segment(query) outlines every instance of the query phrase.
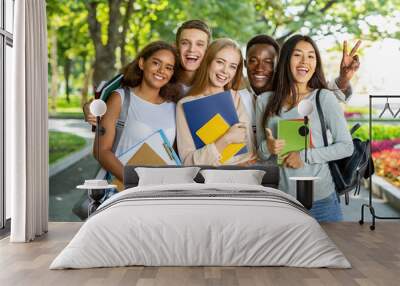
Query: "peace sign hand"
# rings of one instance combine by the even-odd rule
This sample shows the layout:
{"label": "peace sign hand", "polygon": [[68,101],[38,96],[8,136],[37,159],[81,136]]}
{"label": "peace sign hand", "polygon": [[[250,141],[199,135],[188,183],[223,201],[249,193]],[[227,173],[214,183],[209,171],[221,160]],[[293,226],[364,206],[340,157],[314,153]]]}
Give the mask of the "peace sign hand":
{"label": "peace sign hand", "polygon": [[352,49],[349,54],[348,52],[347,41],[344,41],[343,46],[343,54],[340,66],[340,74],[339,78],[338,83],[339,88],[343,90],[347,89],[350,81],[354,75],[354,74],[358,69],[360,65],[359,58],[357,54],[356,53],[358,49],[361,44],[361,40],[358,40],[356,44]]}

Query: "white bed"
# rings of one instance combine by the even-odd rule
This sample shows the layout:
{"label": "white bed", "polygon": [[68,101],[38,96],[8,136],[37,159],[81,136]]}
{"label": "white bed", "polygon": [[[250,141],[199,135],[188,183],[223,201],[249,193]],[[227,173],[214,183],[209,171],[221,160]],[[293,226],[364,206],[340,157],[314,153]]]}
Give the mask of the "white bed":
{"label": "white bed", "polygon": [[344,256],[319,225],[295,199],[276,189],[262,186],[230,184],[201,184],[193,183],[158,186],[140,186],[129,189],[112,197],[101,206],[96,213],[88,219],[73,239],[52,263],[49,269],[109,267],[135,265],[156,266],[277,266],[351,268],[350,264]]}

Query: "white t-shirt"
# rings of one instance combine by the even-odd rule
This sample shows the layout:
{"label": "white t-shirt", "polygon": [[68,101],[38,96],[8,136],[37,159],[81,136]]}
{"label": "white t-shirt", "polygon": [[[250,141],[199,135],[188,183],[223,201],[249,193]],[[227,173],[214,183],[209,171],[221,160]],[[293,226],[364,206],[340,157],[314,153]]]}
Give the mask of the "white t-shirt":
{"label": "white t-shirt", "polygon": [[239,96],[240,94],[241,100],[241,101],[245,107],[247,113],[251,123],[252,123],[252,127],[256,125],[255,118],[255,105],[256,95],[252,93],[253,92],[248,90],[250,89],[245,88],[243,89],[238,91]]}
{"label": "white t-shirt", "polygon": [[[137,96],[131,91],[131,97],[129,109],[124,129],[117,148],[116,153],[117,157],[128,149],[161,128],[172,146],[174,143],[176,135],[176,117],[175,112],[176,108],[176,104],[172,102],[166,102],[159,104],[155,104],[147,101]],[[117,89],[116,91],[121,95],[121,108],[124,101],[124,89]]]}

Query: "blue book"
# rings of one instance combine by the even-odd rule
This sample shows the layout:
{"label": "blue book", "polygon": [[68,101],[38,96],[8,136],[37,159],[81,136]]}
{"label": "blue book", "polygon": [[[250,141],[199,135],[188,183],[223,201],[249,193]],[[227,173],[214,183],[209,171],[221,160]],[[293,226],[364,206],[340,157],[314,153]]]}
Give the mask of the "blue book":
{"label": "blue book", "polygon": [[[230,91],[225,91],[213,95],[201,98],[188,102],[182,104],[185,115],[196,149],[202,148],[205,144],[196,133],[203,126],[217,114],[220,114],[227,123],[231,126],[239,122],[238,117]],[[236,154],[242,154],[248,152],[246,145]]]}
{"label": "blue book", "polygon": [[[159,129],[139,142],[138,142],[120,154],[117,154],[118,159],[125,165],[129,160],[140,148],[144,144],[146,144],[153,149],[153,150],[165,163],[165,165],[175,165],[179,166],[182,165],[181,161],[172,147],[170,143],[163,130]],[[143,163],[146,163],[146,158],[143,158]]]}

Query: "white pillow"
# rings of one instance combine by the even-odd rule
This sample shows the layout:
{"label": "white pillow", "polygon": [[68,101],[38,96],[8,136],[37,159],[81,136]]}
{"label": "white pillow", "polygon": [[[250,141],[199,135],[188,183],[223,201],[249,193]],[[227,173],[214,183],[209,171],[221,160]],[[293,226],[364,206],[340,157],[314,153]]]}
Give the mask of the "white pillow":
{"label": "white pillow", "polygon": [[207,169],[200,172],[204,178],[206,183],[231,183],[240,184],[257,185],[261,185],[263,177],[266,172],[261,170],[225,170],[211,169]]}
{"label": "white pillow", "polygon": [[139,179],[138,186],[158,185],[173,184],[195,183],[194,179],[200,169],[199,167],[194,167],[172,168],[153,168],[139,167],[134,169],[138,175]]}

